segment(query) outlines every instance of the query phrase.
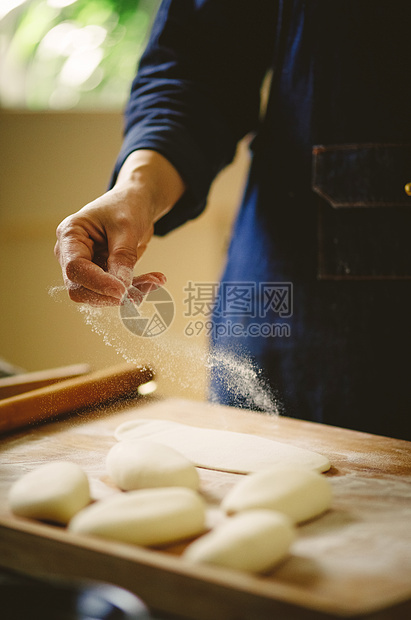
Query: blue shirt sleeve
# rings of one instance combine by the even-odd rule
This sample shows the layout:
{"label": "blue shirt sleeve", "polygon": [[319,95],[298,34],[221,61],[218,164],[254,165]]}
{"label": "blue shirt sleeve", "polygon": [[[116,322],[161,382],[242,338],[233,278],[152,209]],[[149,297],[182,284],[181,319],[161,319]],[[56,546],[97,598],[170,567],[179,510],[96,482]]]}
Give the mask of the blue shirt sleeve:
{"label": "blue shirt sleeve", "polygon": [[274,0],[260,0],[253,2],[246,0],[164,0],[157,14],[146,50],[142,57],[137,75],[133,82],[129,101],[125,113],[125,136],[112,179],[114,183],[119,170],[129,154],[137,149],[152,149],[164,155],[178,170],[188,188],[181,200],[156,225],[155,234],[164,234],[201,213],[205,206],[210,185],[218,172],[232,160],[238,140],[258,127],[261,82],[272,60],[277,4]]}

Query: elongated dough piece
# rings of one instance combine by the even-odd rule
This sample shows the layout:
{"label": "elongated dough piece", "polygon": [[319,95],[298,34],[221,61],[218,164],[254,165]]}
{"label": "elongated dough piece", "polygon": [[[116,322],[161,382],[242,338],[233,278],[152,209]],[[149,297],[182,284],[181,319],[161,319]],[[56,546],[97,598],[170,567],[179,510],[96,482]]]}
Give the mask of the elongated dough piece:
{"label": "elongated dough piece", "polygon": [[157,546],[192,537],[203,532],[205,528],[205,504],[198,494],[190,489],[177,487],[156,489],[148,489],[116,494],[93,504],[77,514],[69,523],[69,528],[72,532],[97,536],[144,546]]}
{"label": "elongated dough piece", "polygon": [[212,530],[189,545],[184,552],[183,557],[191,562],[212,564],[255,573],[267,572],[285,558],[295,537],[295,530],[289,520],[283,514],[265,510],[256,510],[243,513],[230,518]]}
{"label": "elongated dough piece", "polygon": [[115,437],[119,440],[133,437],[138,438],[143,438],[170,446],[182,454],[196,465],[204,468],[236,473],[253,473],[279,464],[288,465],[297,465],[320,472],[327,471],[330,467],[330,462],[323,455],[288,444],[282,443],[258,436],[223,430],[200,428],[165,420],[138,419],[123,423],[115,430]]}
{"label": "elongated dough piece", "polygon": [[9,505],[14,514],[25,517],[65,524],[79,511],[90,503],[90,494],[88,478],[80,466],[71,462],[59,461],[47,463],[33,470],[17,480],[10,490],[9,497]]}
{"label": "elongated dough piece", "polygon": [[194,465],[186,458],[171,447],[143,439],[132,438],[120,442],[111,447],[106,460],[106,467],[110,476],[119,488],[127,491],[148,488],[178,486],[187,487],[197,491],[199,487],[199,475]]}
{"label": "elongated dough piece", "polygon": [[226,513],[231,514],[249,510],[264,509],[269,509],[281,512],[288,516],[293,522],[298,523],[318,516],[330,507],[332,499],[332,489],[329,480],[324,476],[316,472],[300,468],[277,467],[273,469],[263,471],[247,476],[229,491],[223,500],[221,506]]}

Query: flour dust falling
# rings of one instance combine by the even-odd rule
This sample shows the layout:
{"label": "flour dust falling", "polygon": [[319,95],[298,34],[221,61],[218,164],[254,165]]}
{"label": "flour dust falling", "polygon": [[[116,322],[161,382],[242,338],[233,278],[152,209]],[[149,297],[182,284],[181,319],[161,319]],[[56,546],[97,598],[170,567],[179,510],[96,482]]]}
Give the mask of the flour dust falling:
{"label": "flour dust falling", "polygon": [[[162,334],[155,338],[140,338],[126,329],[121,321],[117,307],[94,307],[84,304],[74,306],[79,310],[88,326],[97,334],[102,337],[104,343],[111,347],[129,363],[152,365],[156,372],[175,386],[176,391],[195,389],[198,375],[206,370],[208,384],[211,377],[218,382],[223,391],[227,393],[232,402],[246,408],[253,409],[276,416],[281,408],[270,387],[266,385],[261,372],[244,352],[220,350],[206,351],[192,340],[188,341],[184,338],[178,338],[169,334]],[[60,292],[66,292],[64,286],[60,287],[49,288],[49,294],[57,300]],[[211,388],[210,401],[217,403],[218,401]]]}

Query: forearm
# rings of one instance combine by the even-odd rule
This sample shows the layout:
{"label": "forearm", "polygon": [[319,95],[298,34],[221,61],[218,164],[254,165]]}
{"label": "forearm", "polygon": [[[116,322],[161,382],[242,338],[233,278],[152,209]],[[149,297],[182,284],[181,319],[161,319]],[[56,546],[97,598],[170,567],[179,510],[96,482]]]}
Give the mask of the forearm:
{"label": "forearm", "polygon": [[124,188],[135,202],[136,206],[142,203],[142,195],[146,198],[143,202],[150,211],[150,218],[153,224],[171,210],[184,193],[186,188],[183,180],[177,170],[166,158],[156,151],[141,149],[131,153],[124,162],[119,172],[116,183],[117,188]]}
{"label": "forearm", "polygon": [[276,3],[266,0],[254,4],[241,0],[201,0],[191,3],[178,0],[164,0],[157,15],[146,51],[140,61],[138,74],[133,82],[132,91],[126,110],[125,136],[112,178],[112,184],[125,160],[136,149],[153,150],[163,155],[179,171],[187,185],[187,190],[172,210],[157,222],[156,233],[161,235],[199,215],[205,206],[210,186],[218,172],[230,162],[235,153],[237,142],[247,133],[257,129],[259,116],[259,94],[261,82],[267,68],[271,63],[276,15]]}

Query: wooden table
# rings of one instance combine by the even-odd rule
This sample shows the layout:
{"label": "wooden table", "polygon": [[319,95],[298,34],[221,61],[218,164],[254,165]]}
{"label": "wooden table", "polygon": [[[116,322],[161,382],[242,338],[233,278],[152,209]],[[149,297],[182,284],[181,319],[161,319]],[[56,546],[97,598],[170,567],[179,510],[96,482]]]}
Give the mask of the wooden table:
{"label": "wooden table", "polygon": [[[126,405],[73,414],[70,418],[42,425],[4,437],[0,441],[0,566],[33,575],[55,574],[101,580],[125,587],[139,596],[154,610],[197,620],[269,620],[276,618],[295,620],[345,617],[394,620],[411,617],[411,443],[290,419],[185,400],[142,398]],[[93,499],[100,499],[116,491],[105,471],[105,456],[115,441],[112,431],[122,422],[136,417],[168,419],[209,428],[220,428],[260,435],[320,452],[329,458],[333,465],[328,475],[335,491],[332,509],[321,517],[301,526],[289,557],[270,576],[258,577],[209,566],[191,566],[179,556],[185,545],[156,550],[71,534],[63,528],[14,517],[7,508],[7,494],[12,483],[20,476],[46,461],[71,460],[81,465],[89,476]],[[213,513],[218,513],[219,501],[238,479],[238,475],[199,469],[204,495]]]}

